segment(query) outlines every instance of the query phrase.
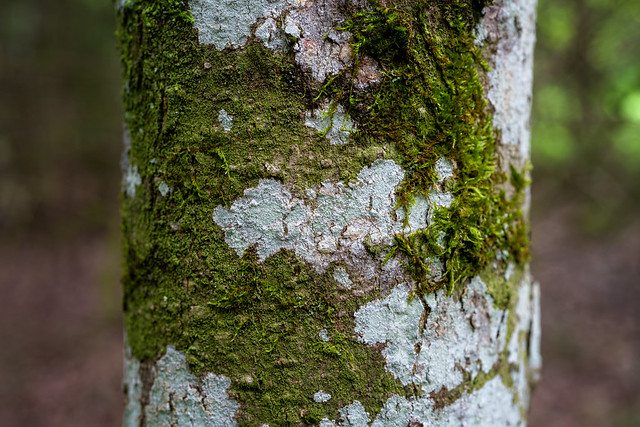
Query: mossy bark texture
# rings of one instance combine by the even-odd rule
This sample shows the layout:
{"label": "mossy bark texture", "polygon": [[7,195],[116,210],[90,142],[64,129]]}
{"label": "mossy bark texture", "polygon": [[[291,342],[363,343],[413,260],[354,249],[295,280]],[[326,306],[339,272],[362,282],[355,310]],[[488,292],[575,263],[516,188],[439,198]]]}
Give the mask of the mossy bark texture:
{"label": "mossy bark texture", "polygon": [[126,425],[297,426],[524,425],[531,387],[539,370],[539,292],[528,271],[528,131],[535,0],[118,0],[116,8],[124,80],[125,150],[123,157],[123,196]]}

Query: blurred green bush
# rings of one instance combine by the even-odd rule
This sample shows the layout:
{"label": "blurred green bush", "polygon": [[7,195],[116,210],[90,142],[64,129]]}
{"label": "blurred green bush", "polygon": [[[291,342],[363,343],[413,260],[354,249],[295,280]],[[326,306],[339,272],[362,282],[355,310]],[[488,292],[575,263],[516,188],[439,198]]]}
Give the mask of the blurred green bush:
{"label": "blurred green bush", "polygon": [[[640,169],[640,0],[539,0],[532,123],[532,149],[534,168],[534,185],[544,187],[545,194],[571,201],[582,203],[587,227],[595,231],[606,228],[633,214],[638,205]],[[537,209],[546,209],[538,204]]]}

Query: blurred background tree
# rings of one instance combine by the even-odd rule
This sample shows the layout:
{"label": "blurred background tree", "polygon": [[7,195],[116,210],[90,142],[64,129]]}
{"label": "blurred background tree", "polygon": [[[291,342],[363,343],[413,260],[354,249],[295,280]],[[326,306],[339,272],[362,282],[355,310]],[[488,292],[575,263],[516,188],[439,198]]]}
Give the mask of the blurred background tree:
{"label": "blurred background tree", "polygon": [[[0,277],[0,426],[121,426],[122,404],[120,386],[122,340],[119,293],[119,198],[121,137],[120,72],[115,46],[113,5],[107,0],[2,0],[0,8]],[[640,426],[640,324],[637,306],[640,294],[640,0],[539,0],[538,36],[532,124],[533,178],[533,272],[543,286],[543,380],[534,394],[530,426]]]}

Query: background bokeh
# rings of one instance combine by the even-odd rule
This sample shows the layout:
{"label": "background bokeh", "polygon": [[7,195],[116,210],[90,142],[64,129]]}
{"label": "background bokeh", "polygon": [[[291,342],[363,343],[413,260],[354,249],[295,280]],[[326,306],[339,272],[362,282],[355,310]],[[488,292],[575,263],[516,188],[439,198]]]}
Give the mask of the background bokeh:
{"label": "background bokeh", "polygon": [[[115,46],[113,5],[107,0],[3,0],[0,4],[0,426],[120,426],[123,408],[120,386],[122,347],[119,276],[119,223],[118,204],[120,180],[121,122],[119,67]],[[530,426],[640,426],[640,108],[640,0],[540,0],[533,112],[533,272],[543,290],[543,377],[533,397]]]}

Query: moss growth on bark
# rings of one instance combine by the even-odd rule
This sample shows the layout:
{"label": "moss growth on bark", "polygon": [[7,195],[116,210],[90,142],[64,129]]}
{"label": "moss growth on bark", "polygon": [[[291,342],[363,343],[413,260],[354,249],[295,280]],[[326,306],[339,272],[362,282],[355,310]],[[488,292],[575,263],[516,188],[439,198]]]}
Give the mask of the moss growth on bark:
{"label": "moss growth on bark", "polygon": [[[381,349],[365,346],[355,340],[353,314],[359,306],[381,296],[376,292],[357,297],[341,287],[329,273],[321,274],[286,250],[260,262],[250,248],[241,259],[225,242],[222,230],[211,220],[214,207],[230,203],[262,178],[274,178],[298,192],[326,180],[350,182],[362,168],[379,158],[393,158],[408,172],[399,191],[399,207],[409,206],[417,194],[428,194],[437,180],[434,167],[441,155],[456,163],[455,181],[444,183],[454,196],[453,206],[436,210],[433,225],[426,231],[398,237],[393,248],[379,249],[391,256],[402,253],[422,293],[459,283],[481,271],[500,249],[521,263],[526,257],[526,230],[519,207],[523,184],[511,199],[499,188],[508,178],[496,168],[495,140],[477,72],[484,66],[471,34],[484,2],[459,1],[429,2],[398,1],[393,9],[374,2],[370,11],[353,13],[342,29],[352,32],[354,51],[375,57],[385,71],[382,83],[363,92],[352,91],[347,71],[318,90],[313,90],[290,52],[272,52],[253,39],[240,49],[217,51],[214,46],[199,45],[186,0],[135,0],[119,12],[119,37],[123,63],[126,122],[131,138],[130,163],[136,166],[142,181],[133,198],[123,198],[125,326],[134,357],[144,361],[156,360],[170,343],[186,353],[193,373],[215,372],[232,378],[231,392],[241,405],[236,418],[241,425],[315,423],[325,416],[335,419],[339,408],[358,400],[374,415],[392,393],[411,396],[385,369]],[[327,98],[347,106],[358,128],[347,145],[330,145],[322,134],[304,125],[304,114]],[[424,259],[429,255],[444,259],[447,282],[428,283]],[[327,403],[314,403],[312,395],[320,389],[333,395]],[[217,120],[222,108],[234,119],[228,131]],[[320,330],[327,329],[328,343],[319,337]],[[441,232],[445,235],[443,247],[436,243]],[[161,182],[172,190],[161,195]]]}
{"label": "moss growth on bark", "polygon": [[[259,421],[281,426],[315,422],[326,416],[334,419],[339,409],[358,398],[369,411],[377,412],[391,393],[406,393],[385,369],[380,351],[357,343],[352,315],[361,304],[379,296],[375,293],[356,299],[328,274],[320,274],[285,250],[260,263],[250,250],[241,258],[225,243],[224,234],[212,219],[214,207],[231,202],[261,178],[275,178],[300,191],[326,179],[350,181],[361,169],[383,155],[387,143],[372,141],[332,147],[319,132],[304,125],[304,112],[315,107],[312,96],[305,87],[305,78],[289,53],[273,53],[254,41],[240,50],[219,52],[212,46],[199,46],[185,2],[136,1],[121,11],[119,34],[124,67],[126,123],[131,137],[130,163],[136,166],[142,181],[133,198],[123,197],[125,326],[133,355],[140,360],[157,360],[170,343],[186,353],[193,373],[215,372],[232,378],[231,395],[242,404],[235,418],[242,425],[254,425]],[[227,132],[217,121],[221,108],[234,118],[232,127]],[[327,403],[316,403],[312,397],[320,388],[333,396]],[[163,196],[158,189],[161,181],[172,189]],[[330,167],[318,167],[319,159],[331,159]],[[331,341],[325,342],[318,335],[325,328]]]}
{"label": "moss growth on bark", "polygon": [[[398,1],[391,6],[386,2],[371,0],[372,10],[356,12],[342,29],[351,32],[355,55],[366,54],[378,61],[384,72],[383,80],[375,90],[364,94],[357,94],[348,80],[335,79],[323,88],[328,95],[351,106],[360,122],[356,140],[392,140],[398,151],[398,161],[408,173],[399,190],[399,206],[411,205],[416,195],[436,190],[437,180],[435,165],[441,156],[455,164],[455,179],[451,182],[445,181],[440,190],[453,192],[454,200],[450,207],[436,209],[429,229],[408,236],[398,235],[391,256],[401,253],[407,258],[407,267],[419,284],[418,293],[431,292],[446,285],[450,289],[482,271],[502,250],[512,262],[523,263],[528,259],[528,227],[520,209],[523,202],[525,182],[522,174],[512,168],[511,179],[504,171],[510,165],[498,165],[495,135],[479,75],[489,69],[474,42],[473,32],[483,7],[488,2],[457,0],[438,2],[420,2]],[[439,257],[446,267],[443,279],[437,282],[428,279],[430,270],[425,263],[426,257]],[[345,75],[355,75],[358,65],[356,60],[355,69],[345,71]],[[509,183],[513,191],[507,196]]]}

